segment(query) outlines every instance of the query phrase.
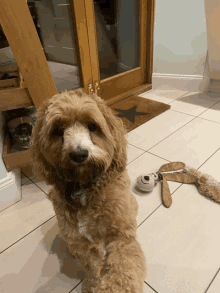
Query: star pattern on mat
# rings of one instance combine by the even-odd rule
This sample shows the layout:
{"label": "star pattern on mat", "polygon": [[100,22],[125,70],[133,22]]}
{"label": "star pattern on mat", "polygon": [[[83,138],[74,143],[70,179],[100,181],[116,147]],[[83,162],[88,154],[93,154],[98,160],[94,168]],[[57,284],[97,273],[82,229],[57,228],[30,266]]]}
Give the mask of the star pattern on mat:
{"label": "star pattern on mat", "polygon": [[147,115],[152,113],[146,112],[140,112],[136,111],[137,107],[137,105],[134,106],[126,110],[120,109],[116,109],[114,108],[115,112],[116,111],[120,113],[116,115],[121,118],[127,118],[130,122],[134,123],[135,119],[136,116]]}

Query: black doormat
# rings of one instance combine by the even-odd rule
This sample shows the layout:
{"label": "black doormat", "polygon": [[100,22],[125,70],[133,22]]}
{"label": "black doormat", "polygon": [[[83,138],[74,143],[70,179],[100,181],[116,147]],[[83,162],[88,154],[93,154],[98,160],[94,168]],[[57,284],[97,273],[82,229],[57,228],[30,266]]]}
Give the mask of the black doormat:
{"label": "black doormat", "polygon": [[121,118],[128,131],[128,132],[132,130],[141,125],[171,108],[171,106],[160,102],[155,101],[145,98],[137,96],[132,96],[125,99],[110,105],[110,107],[117,116]]}

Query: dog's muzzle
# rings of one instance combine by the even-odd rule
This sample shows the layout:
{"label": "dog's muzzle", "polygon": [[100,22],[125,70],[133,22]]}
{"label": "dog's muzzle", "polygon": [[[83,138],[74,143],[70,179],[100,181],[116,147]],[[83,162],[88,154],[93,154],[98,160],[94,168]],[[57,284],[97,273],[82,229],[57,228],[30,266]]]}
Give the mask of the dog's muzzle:
{"label": "dog's muzzle", "polygon": [[69,154],[70,159],[74,162],[76,163],[80,163],[79,164],[83,162],[88,158],[88,154],[89,154],[88,150],[84,149],[79,149],[81,150],[74,151],[70,153]]}

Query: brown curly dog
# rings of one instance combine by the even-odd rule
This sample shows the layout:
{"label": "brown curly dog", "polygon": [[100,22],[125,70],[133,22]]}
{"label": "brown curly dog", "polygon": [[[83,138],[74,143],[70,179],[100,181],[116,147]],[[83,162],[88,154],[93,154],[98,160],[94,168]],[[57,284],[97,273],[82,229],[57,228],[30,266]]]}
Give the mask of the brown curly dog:
{"label": "brown curly dog", "polygon": [[37,118],[32,135],[31,150],[35,171],[49,184],[53,186],[48,196],[53,204],[62,238],[66,241],[73,256],[81,262],[85,270],[85,277],[83,287],[83,292],[108,293],[143,293],[143,283],[146,271],[144,254],[136,238],[137,225],[136,220],[138,205],[134,197],[130,192],[130,181],[126,169],[127,158],[126,149],[127,143],[125,137],[126,131],[120,118],[116,117],[102,99],[95,95],[87,95],[81,89],[58,94],[44,102],[37,112]]}

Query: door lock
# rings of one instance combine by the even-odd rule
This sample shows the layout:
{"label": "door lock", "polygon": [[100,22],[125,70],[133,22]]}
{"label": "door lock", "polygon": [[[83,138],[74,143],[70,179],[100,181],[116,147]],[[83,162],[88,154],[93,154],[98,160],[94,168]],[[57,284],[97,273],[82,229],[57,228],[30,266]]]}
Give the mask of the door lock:
{"label": "door lock", "polygon": [[95,84],[95,94],[98,95],[99,95],[99,89],[100,91],[99,83],[97,81]]}
{"label": "door lock", "polygon": [[92,85],[93,84],[89,84],[88,86],[89,94],[93,93],[94,91]]}

